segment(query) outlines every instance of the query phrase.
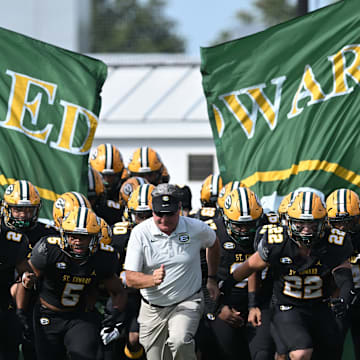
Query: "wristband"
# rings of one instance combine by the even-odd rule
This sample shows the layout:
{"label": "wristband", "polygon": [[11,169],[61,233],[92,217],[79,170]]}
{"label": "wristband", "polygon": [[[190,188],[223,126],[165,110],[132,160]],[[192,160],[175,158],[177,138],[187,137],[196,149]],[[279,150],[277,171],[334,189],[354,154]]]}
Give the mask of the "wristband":
{"label": "wristband", "polygon": [[217,281],[217,275],[209,275],[207,276],[209,279],[213,279]]}
{"label": "wristband", "polygon": [[252,308],[258,307],[257,297],[256,296],[256,292],[248,292],[248,307],[249,309]]}

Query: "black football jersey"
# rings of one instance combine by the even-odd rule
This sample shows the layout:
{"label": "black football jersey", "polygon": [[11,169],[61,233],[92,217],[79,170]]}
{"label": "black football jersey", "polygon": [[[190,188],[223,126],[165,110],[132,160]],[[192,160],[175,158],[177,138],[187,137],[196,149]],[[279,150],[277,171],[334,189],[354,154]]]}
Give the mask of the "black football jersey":
{"label": "black football jersey", "polygon": [[8,308],[7,306],[11,300],[10,289],[11,284],[14,283],[15,277],[15,266],[26,259],[30,251],[28,240],[26,235],[6,227],[2,222],[0,229],[0,289],[1,287],[0,296],[0,309]]}
{"label": "black football jersey", "polygon": [[118,202],[113,200],[105,200],[96,206],[94,212],[95,210],[96,215],[104,219],[107,223],[110,226],[118,222],[122,221],[124,209],[122,205]]}
{"label": "black football jersey", "polygon": [[54,226],[42,223],[43,222],[37,222],[35,226],[30,229],[26,229],[20,230],[19,231],[23,233],[28,237],[30,245],[32,247],[43,237],[51,235],[55,235],[54,236],[58,234],[58,231]]}
{"label": "black football jersey", "polygon": [[125,281],[125,277],[123,267],[125,260],[127,246],[131,232],[131,228],[129,222],[125,221],[116,223],[112,227],[112,241],[111,245],[115,248],[119,256],[119,263],[117,272],[120,276],[123,282]]}
{"label": "black football jersey", "polygon": [[89,257],[88,261],[82,263],[78,263],[60,248],[60,238],[56,236],[48,236],[41,239],[33,248],[30,259],[33,265],[42,272],[42,278],[40,282],[39,295],[42,298],[48,303],[60,309],[68,309],[79,310],[83,309],[85,297],[91,286],[96,284],[102,280],[111,277],[116,271],[118,261],[115,249],[111,246],[100,243],[98,251],[93,255]]}
{"label": "black football jersey", "polygon": [[[214,225],[209,225],[215,230],[220,241],[221,257],[218,272],[218,276],[220,280],[225,280],[235,269],[252,255],[255,251],[255,247],[245,248],[231,238],[228,234],[223,218],[221,216],[213,221]],[[247,307],[248,286],[247,288],[248,279],[245,279],[240,282],[236,283],[233,288],[227,299],[225,300],[228,305],[239,308]],[[276,215],[267,216],[265,213],[261,219],[260,226],[267,224],[271,221],[277,223],[278,219]],[[268,272],[266,268],[262,274],[262,278],[265,279]]]}
{"label": "black football jersey", "polygon": [[285,305],[311,306],[316,302],[322,301],[327,294],[327,284],[331,277],[331,270],[342,263],[349,258],[352,253],[352,245],[349,236],[345,233],[336,229],[326,229],[317,247],[312,248],[309,256],[300,256],[298,245],[290,239],[286,227],[280,226],[276,227],[264,228],[258,250],[261,257],[264,261],[270,264],[272,270],[274,285],[274,295],[278,304]]}
{"label": "black football jersey", "polygon": [[209,223],[216,218],[220,216],[220,212],[217,208],[211,207],[202,207],[202,208],[192,211],[191,211],[189,216],[200,220],[204,222]]}

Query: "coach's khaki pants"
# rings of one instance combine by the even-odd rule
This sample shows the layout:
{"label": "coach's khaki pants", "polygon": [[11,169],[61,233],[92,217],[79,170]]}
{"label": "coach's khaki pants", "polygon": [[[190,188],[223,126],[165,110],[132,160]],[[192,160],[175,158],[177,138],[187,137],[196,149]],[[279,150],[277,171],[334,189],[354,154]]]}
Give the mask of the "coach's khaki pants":
{"label": "coach's khaki pants", "polygon": [[142,301],[138,320],[140,326],[140,342],[143,346],[146,352],[147,360],[196,360],[194,337],[198,327],[204,308],[203,295],[201,291],[196,294],[176,305],[163,308],[158,308],[150,305]]}

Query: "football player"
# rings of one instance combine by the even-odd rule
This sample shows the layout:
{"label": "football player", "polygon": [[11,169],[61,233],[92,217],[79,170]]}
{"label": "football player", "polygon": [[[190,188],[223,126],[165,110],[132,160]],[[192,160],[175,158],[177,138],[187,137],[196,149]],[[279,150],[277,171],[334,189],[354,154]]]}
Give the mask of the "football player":
{"label": "football player", "polygon": [[90,166],[99,172],[102,176],[105,188],[105,199],[96,208],[96,214],[105,220],[110,226],[122,219],[124,209],[119,202],[119,193],[121,185],[127,178],[128,174],[124,166],[122,155],[115,145],[109,144],[101,144],[90,154]]}
{"label": "football player", "polygon": [[[257,229],[270,221],[277,223],[279,219],[275,216],[267,216],[254,192],[245,187],[237,187],[226,196],[223,208],[223,216],[214,220],[214,226],[221,243],[221,259],[218,274],[220,284],[242,263],[254,252],[254,240]],[[256,289],[255,285],[257,280],[255,275],[229,287],[222,288],[223,293],[218,310],[211,325],[219,345],[219,358],[230,359],[237,358],[239,351],[246,358],[250,358],[250,350],[248,346],[248,339],[254,340],[255,336],[254,332],[251,328],[246,326],[248,315],[248,310],[261,306],[256,303],[254,293]],[[265,347],[269,359],[274,353],[269,329],[270,317],[266,323],[264,316],[260,334],[262,342],[250,343],[252,352],[251,357],[255,359],[260,347]],[[269,295],[265,296],[264,290],[261,297],[269,299]]]}
{"label": "football player", "polygon": [[[114,224],[112,228],[113,236],[113,245],[119,253],[120,277],[123,281],[125,288],[126,284],[125,271],[123,271],[123,266],[125,259],[127,245],[131,231],[134,227],[146,219],[152,216],[152,198],[151,193],[154,188],[153,184],[142,184],[134,189],[127,202],[128,222],[121,222]],[[125,310],[119,317],[118,322],[124,322],[127,337],[125,347],[120,343],[116,343],[112,350],[117,353],[119,358],[123,358],[125,354],[125,359],[142,359],[144,351],[139,342],[139,325],[137,321],[137,317],[139,312],[141,298],[139,290],[131,288],[126,288],[128,293],[128,302]],[[108,307],[111,306],[111,302],[108,302]],[[123,352],[122,356],[119,352]]]}
{"label": "football player", "polygon": [[[12,294],[10,288],[14,282],[16,269],[19,276],[18,282],[21,286],[26,286],[26,273],[30,271],[27,261],[27,257],[30,252],[29,241],[26,235],[16,229],[15,224],[23,225],[27,225],[31,214],[36,215],[33,206],[29,211],[17,210],[13,211],[13,207],[8,205],[7,208],[7,218],[9,226],[6,225],[3,216],[0,227],[0,282],[1,286],[0,297],[0,331],[2,335],[0,338],[0,358],[5,359],[14,360],[18,359],[18,351],[20,342],[23,342],[22,333],[27,339],[30,328],[28,319],[25,313],[16,308],[14,300],[12,295],[15,295],[17,283],[13,290]],[[10,195],[14,187],[10,185],[5,192]],[[22,199],[17,199],[18,203]]]}
{"label": "football player", "polygon": [[[18,180],[7,187],[4,194],[2,214],[2,225],[9,230],[16,230],[26,235],[30,245],[30,249],[44,236],[57,233],[51,225],[38,221],[41,204],[41,199],[37,189],[30,181],[24,180]],[[35,359],[35,350],[32,342],[31,317],[25,318],[28,315],[23,314],[23,325],[30,328],[26,337],[22,339],[22,348],[23,356],[25,360]],[[18,284],[16,282],[11,289],[13,296],[15,296]]]}
{"label": "football player", "polygon": [[360,236],[359,221],[360,213],[359,209],[360,203],[358,195],[352,190],[342,188],[334,191],[326,198],[326,205],[329,225],[334,228],[346,232],[350,234],[354,251],[350,259],[355,291],[356,294],[347,317],[338,322],[345,340],[346,333],[350,327],[351,331],[356,359],[360,359],[360,327],[357,320],[360,316],[360,261],[359,257],[360,249]]}
{"label": "football player", "polygon": [[[67,353],[73,359],[96,359],[98,354],[100,325],[98,314],[87,307],[86,298],[87,293],[100,281],[111,294],[113,305],[111,319],[115,319],[118,312],[124,309],[126,301],[126,295],[120,280],[116,274],[117,258],[115,250],[109,245],[99,244],[101,230],[100,220],[93,211],[85,207],[79,207],[70,211],[60,223],[60,236],[51,236],[43,237],[33,248],[29,262],[39,284],[39,303],[35,304],[34,313],[35,348],[38,360],[53,359],[63,360]],[[20,286],[21,291],[19,303],[25,304],[29,293]],[[109,327],[116,327],[115,322],[108,319]]]}
{"label": "football player", "polygon": [[200,196],[201,208],[191,213],[190,216],[201,220],[205,222],[219,216],[219,212],[217,208],[217,201],[220,191],[223,187],[223,184],[221,176],[217,174],[210,174],[203,182],[200,192]]}
{"label": "football player", "polygon": [[149,147],[140,147],[135,150],[131,157],[130,161],[128,165],[128,169],[131,175],[145,178],[150,184],[157,185],[162,182],[162,178],[164,167],[159,155],[155,150]]}
{"label": "football player", "polygon": [[51,226],[38,221],[41,204],[41,199],[37,189],[31,182],[24,180],[18,180],[7,187],[4,194],[2,214],[2,221],[7,228],[19,231],[25,234],[29,240],[31,246],[34,246],[39,239],[43,236],[57,232],[52,226]]}
{"label": "football player", "polygon": [[[259,233],[261,237],[258,250],[242,264],[237,267],[228,281],[234,283],[241,281],[250,276],[253,272],[262,270],[271,265],[274,281],[274,303],[273,323],[282,341],[286,346],[291,359],[309,359],[313,356],[323,359],[337,359],[341,357],[338,346],[340,333],[334,314],[338,317],[343,317],[353,298],[353,284],[350,264],[348,259],[352,252],[351,241],[345,232],[333,228],[329,229],[325,228],[326,218],[326,206],[316,193],[308,191],[300,191],[288,208],[288,217],[289,227],[278,226],[265,228]],[[333,278],[339,289],[339,296],[335,298],[328,298],[326,283]]]}

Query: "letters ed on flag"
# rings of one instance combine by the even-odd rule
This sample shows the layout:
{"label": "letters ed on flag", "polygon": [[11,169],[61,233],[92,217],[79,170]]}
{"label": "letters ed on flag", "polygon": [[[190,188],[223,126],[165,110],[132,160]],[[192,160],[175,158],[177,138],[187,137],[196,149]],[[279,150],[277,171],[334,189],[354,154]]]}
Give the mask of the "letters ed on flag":
{"label": "letters ed on flag", "polygon": [[321,190],[326,195],[338,188],[344,187],[352,189],[359,193],[360,189],[360,115],[360,2],[355,0],[344,0],[332,5],[250,36],[211,47],[201,49],[201,70],[203,78],[203,86],[221,174],[224,181],[239,180],[262,197],[274,194],[283,196],[299,187],[311,187]]}
{"label": "letters ed on flag", "polygon": [[101,103],[100,92],[107,74],[107,66],[101,61],[48,44],[5,29],[0,28],[0,37],[2,52],[0,63],[0,75],[2,80],[0,87],[0,145],[2,153],[0,163],[0,192],[1,198],[7,186],[17,180],[24,179],[33,183],[39,191],[42,201],[41,217],[51,219],[53,202],[61,194],[68,191],[78,191],[87,194],[87,173],[88,155],[96,130]]}

